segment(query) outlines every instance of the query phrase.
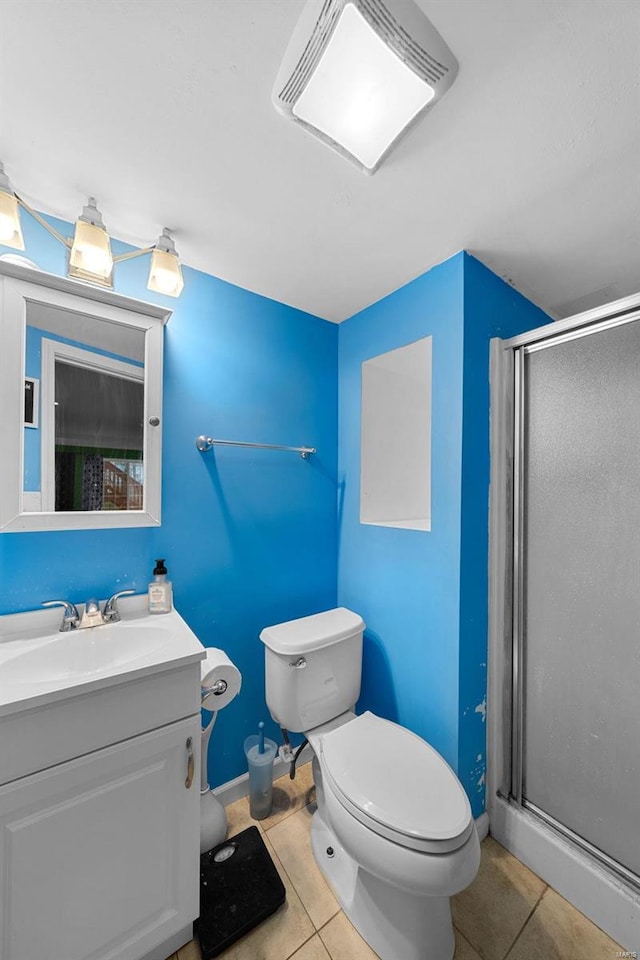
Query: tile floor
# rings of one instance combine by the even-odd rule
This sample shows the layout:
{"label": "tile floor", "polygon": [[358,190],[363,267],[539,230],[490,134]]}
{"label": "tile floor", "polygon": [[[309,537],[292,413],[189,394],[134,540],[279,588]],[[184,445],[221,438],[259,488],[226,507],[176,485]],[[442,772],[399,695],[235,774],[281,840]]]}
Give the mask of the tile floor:
{"label": "tile floor", "polygon": [[[315,809],[311,763],[300,767],[294,782],[285,776],[274,783],[273,813],[267,820],[252,821],[247,797],[228,806],[229,837],[257,823],[287,891],[286,903],[275,914],[220,955],[221,960],[378,960],[373,952],[345,917],[314,861],[309,838],[310,819]],[[482,862],[477,880],[464,892],[453,898],[453,914],[457,941],[456,960],[614,960],[625,955],[623,949],[494,840],[488,837],[482,844]],[[202,960],[197,943],[192,941],[167,960]]]}

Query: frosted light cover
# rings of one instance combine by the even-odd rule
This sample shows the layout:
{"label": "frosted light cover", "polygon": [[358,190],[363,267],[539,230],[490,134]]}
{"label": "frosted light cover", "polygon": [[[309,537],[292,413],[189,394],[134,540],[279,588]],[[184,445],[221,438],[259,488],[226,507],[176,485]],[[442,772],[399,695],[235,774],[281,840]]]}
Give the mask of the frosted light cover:
{"label": "frosted light cover", "polygon": [[346,4],[326,48],[315,70],[293,108],[294,115],[323,133],[342,146],[368,169],[374,168],[384,153],[402,131],[435,95],[434,89],[416,75],[379,37],[353,4]]}
{"label": "frosted light cover", "polygon": [[16,198],[7,192],[0,190],[0,244],[12,247],[21,250],[25,249],[20,223],[18,206]]}
{"label": "frosted light cover", "polygon": [[73,245],[70,254],[70,275],[79,276],[84,279],[96,279],[104,282],[110,279],[113,267],[113,261],[108,234],[102,227],[79,219],[76,223]]}
{"label": "frosted light cover", "polygon": [[184,284],[181,268],[178,258],[174,253],[157,249],[153,249],[150,270],[147,288],[165,295],[178,297],[182,291]]}

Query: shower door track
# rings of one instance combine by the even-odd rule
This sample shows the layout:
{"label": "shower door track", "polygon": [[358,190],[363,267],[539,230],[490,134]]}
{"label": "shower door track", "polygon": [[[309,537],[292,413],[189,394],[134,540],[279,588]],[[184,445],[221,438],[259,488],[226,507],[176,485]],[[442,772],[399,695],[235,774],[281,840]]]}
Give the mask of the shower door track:
{"label": "shower door track", "polygon": [[[624,880],[640,892],[640,879],[636,874],[573,831],[564,824],[556,820],[543,810],[524,797],[520,806],[528,811],[555,830],[565,838],[578,846],[587,853],[598,860],[611,870],[618,874]],[[512,797],[509,802],[515,802]]]}

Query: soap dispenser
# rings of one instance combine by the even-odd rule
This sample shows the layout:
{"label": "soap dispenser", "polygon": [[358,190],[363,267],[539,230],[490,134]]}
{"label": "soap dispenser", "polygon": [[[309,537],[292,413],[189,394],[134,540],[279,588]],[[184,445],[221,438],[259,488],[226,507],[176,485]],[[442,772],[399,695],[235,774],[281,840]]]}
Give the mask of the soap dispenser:
{"label": "soap dispenser", "polygon": [[153,614],[169,613],[172,608],[172,586],[171,582],[167,580],[167,570],[164,559],[157,559],[155,567],[153,571],[153,580],[148,587],[148,600],[149,612]]}

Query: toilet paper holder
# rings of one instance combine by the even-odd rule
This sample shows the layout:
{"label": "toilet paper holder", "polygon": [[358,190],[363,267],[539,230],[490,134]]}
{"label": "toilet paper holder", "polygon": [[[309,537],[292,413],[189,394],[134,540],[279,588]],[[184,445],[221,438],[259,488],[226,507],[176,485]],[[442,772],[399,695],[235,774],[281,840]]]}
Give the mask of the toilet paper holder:
{"label": "toilet paper holder", "polygon": [[224,679],[218,679],[211,685],[201,685],[201,699],[202,699],[211,694],[218,696],[226,692],[228,684]]}

